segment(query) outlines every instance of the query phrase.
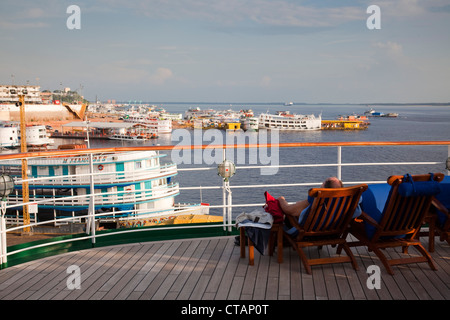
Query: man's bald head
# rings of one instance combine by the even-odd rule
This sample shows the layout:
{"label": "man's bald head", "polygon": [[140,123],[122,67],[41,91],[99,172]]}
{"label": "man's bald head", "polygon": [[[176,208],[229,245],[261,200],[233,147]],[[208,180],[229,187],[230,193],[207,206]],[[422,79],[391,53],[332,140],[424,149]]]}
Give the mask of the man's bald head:
{"label": "man's bald head", "polygon": [[343,186],[343,185],[342,181],[335,177],[329,177],[331,178],[327,178],[322,185],[323,188],[342,188]]}

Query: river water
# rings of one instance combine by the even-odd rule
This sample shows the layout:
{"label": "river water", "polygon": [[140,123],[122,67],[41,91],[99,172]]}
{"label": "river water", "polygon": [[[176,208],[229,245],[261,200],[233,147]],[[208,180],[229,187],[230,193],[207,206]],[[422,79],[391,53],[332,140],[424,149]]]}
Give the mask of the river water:
{"label": "river water", "polygon": [[[409,141],[450,140],[450,106],[396,105],[371,106],[378,112],[387,113],[393,112],[399,114],[397,118],[371,117],[368,130],[327,130],[304,132],[294,132],[278,131],[273,132],[262,130],[258,133],[244,133],[203,130],[189,130],[175,131],[171,134],[162,134],[159,138],[143,142],[126,142],[111,140],[91,139],[91,147],[162,145],[172,145],[198,143],[208,145],[230,141],[242,141],[240,135],[261,143],[265,137],[271,142],[331,142],[366,141]],[[253,203],[264,203],[264,191],[268,191],[275,197],[284,195],[289,202],[305,198],[306,192],[312,186],[292,187],[273,187],[267,185],[274,184],[299,183],[316,183],[336,174],[336,167],[278,168],[271,171],[256,169],[241,169],[246,166],[268,164],[275,165],[337,163],[337,147],[310,147],[306,148],[281,148],[277,150],[245,150],[245,155],[235,150],[233,155],[227,153],[227,159],[232,159],[238,168],[236,174],[230,180],[234,204]],[[365,162],[432,161],[445,162],[449,152],[447,146],[377,146],[373,147],[342,147],[342,163]],[[275,113],[275,111],[286,110],[299,114],[322,114],[323,120],[334,119],[339,115],[362,114],[370,107],[363,105],[301,105],[285,106],[278,104],[183,104],[167,103],[160,104],[167,112],[184,114],[187,109],[198,106],[202,109],[231,110],[252,109],[256,115],[265,112]],[[179,169],[195,167],[208,167],[213,169],[208,171],[180,171],[176,179],[180,183],[180,187],[209,186],[222,186],[222,180],[217,174],[217,165],[222,159],[221,150],[216,153],[205,150],[183,154],[178,151],[167,152],[164,161],[177,163]],[[440,172],[445,172],[445,165],[386,166],[359,166],[342,168],[342,179],[344,183],[348,182],[374,180],[384,180],[393,174]],[[180,195],[176,197],[176,202],[205,202],[214,205],[222,205],[222,189],[217,190],[181,190]],[[79,140],[57,139],[56,144],[79,143]],[[246,189],[234,187],[245,185],[263,185],[266,187]],[[252,209],[233,208],[233,217],[243,211]],[[221,214],[222,209],[212,209],[211,214]]]}
{"label": "river water", "polygon": [[[246,135],[245,139],[256,139],[261,143],[265,137],[268,141],[291,142],[336,142],[359,141],[413,141],[450,140],[450,106],[396,105],[371,106],[378,112],[387,113],[393,112],[399,114],[397,118],[371,117],[368,130],[326,130],[306,132],[293,132],[277,131],[273,137],[269,131],[262,130],[258,133],[232,133],[224,131],[214,132],[191,130],[162,135],[158,139],[149,141],[123,144],[117,141],[93,140],[92,147],[103,147],[115,145],[171,145],[197,143],[208,145],[230,141],[250,141],[240,139],[239,135]],[[321,181],[327,177],[336,175],[336,167],[294,168],[282,168],[264,172],[260,169],[240,169],[245,166],[268,164],[277,165],[327,163],[337,163],[337,147],[311,147],[309,148],[284,148],[276,150],[245,150],[245,156],[237,151],[232,155],[228,153],[226,158],[232,160],[238,168],[236,174],[230,180],[234,204],[249,203],[263,203],[266,190],[275,196],[284,195],[288,201],[296,201],[304,198],[307,191],[311,186],[293,187],[272,187],[267,185],[293,183],[312,183]],[[388,147],[343,147],[342,152],[342,162],[375,162],[426,161],[445,162],[449,152],[447,146],[410,146]],[[172,113],[184,113],[188,108],[197,106],[204,109],[226,110],[252,109],[256,115],[265,112],[275,113],[275,111],[286,110],[299,114],[322,114],[322,119],[336,119],[339,115],[362,114],[370,107],[363,105],[301,105],[285,106],[278,104],[214,104],[210,105],[196,104],[157,104]],[[222,159],[221,150],[216,153],[206,151],[193,151],[187,154],[168,152],[165,161],[177,163],[179,169],[194,167],[209,167],[214,169],[207,171],[180,171],[177,179],[181,188],[195,186],[222,186],[222,180],[217,174],[217,165]],[[440,172],[445,172],[445,165],[403,166],[359,166],[342,168],[342,178],[344,182],[372,180],[383,180],[393,174]],[[181,194],[176,198],[176,202],[205,202],[214,205],[222,205],[222,190],[181,190]],[[232,186],[263,185],[268,187],[244,189]],[[252,209],[233,208],[233,216],[243,211]],[[212,213],[221,213],[221,209],[214,209]],[[202,165],[194,163],[201,158]],[[188,131],[189,137],[184,136]]]}

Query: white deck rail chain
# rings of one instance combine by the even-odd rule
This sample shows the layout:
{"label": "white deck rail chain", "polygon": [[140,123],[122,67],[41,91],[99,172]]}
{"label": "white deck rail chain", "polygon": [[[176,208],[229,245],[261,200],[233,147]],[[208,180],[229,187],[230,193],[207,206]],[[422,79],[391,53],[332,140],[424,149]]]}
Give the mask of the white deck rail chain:
{"label": "white deck rail chain", "polygon": [[[40,222],[33,222],[29,225],[8,226],[6,219],[6,210],[33,204],[41,205],[49,202],[68,201],[77,201],[81,199],[87,206],[92,198],[97,204],[103,195],[93,194],[68,196],[63,199],[44,199],[27,203],[23,203],[20,198],[12,196],[11,200],[1,201],[0,232],[0,265],[7,263],[8,256],[27,250],[56,244],[89,239],[95,244],[95,239],[99,237],[114,236],[114,232],[99,234],[95,234],[95,228],[90,228],[94,222],[93,220],[111,216],[111,212],[99,213],[82,216],[58,218],[58,219]],[[393,146],[447,146],[447,157],[450,157],[450,141],[409,141],[407,142],[333,142],[311,143],[281,143],[276,145],[282,153],[282,148],[322,147],[337,148],[337,158],[335,163],[280,165],[275,166],[279,168],[336,167],[336,176],[342,180],[342,167],[367,166],[387,166],[438,165],[444,172],[447,158],[416,162],[386,162],[346,163],[342,162],[342,148],[352,146],[365,147],[382,146],[386,147]],[[51,223],[57,224],[63,222],[69,223],[82,221],[84,218],[87,224],[86,236],[70,239],[57,241],[8,252],[7,247],[7,232],[20,233],[24,227],[35,227]],[[307,186],[312,187],[320,185],[322,177],[317,177],[317,181],[311,182],[288,183],[280,184],[256,184],[234,185],[226,184],[214,186],[179,186],[175,183],[169,192],[188,190],[210,190],[214,189],[223,190],[223,203],[210,205],[209,208],[223,208],[223,230],[231,231],[234,224],[232,220],[232,209],[238,207],[261,207],[265,203],[232,204],[232,194],[231,189],[249,189],[275,187],[286,187]],[[199,149],[211,148],[211,144],[200,146],[153,146],[104,148],[69,150],[47,151],[10,154],[0,154],[0,162],[5,161],[57,156],[76,155],[103,154],[110,152],[121,152],[155,150],[164,151],[178,149]],[[178,171],[194,174],[198,171],[212,171],[212,175],[216,176],[218,167],[196,167],[194,168],[178,168]],[[230,146],[223,145],[213,146],[224,151],[228,148],[258,148],[259,145],[246,144]],[[145,232],[156,230],[151,228],[135,228],[131,229],[120,229],[120,233]],[[256,165],[254,166],[236,166],[237,174],[242,174],[248,169],[255,169],[267,167]],[[387,182],[383,177],[383,180],[364,181],[344,181],[348,184],[357,184],[361,183],[374,184]],[[112,173],[94,173],[94,182],[105,181],[101,176],[109,175]],[[189,225],[175,226],[168,225],[157,229],[162,230],[178,228],[193,228]],[[83,174],[83,176],[72,176],[68,178],[85,182],[91,174]],[[42,178],[28,179],[29,185],[49,178]],[[135,179],[145,172],[136,172],[131,174],[131,180]],[[217,225],[205,224],[194,228],[204,228],[217,227]],[[176,171],[172,165],[166,165],[165,170],[172,172]],[[59,179],[67,179],[67,176],[51,177],[55,183]],[[114,211],[115,216],[131,211],[125,211]],[[15,184],[23,182],[18,178]],[[267,144],[263,147],[270,148],[271,144]],[[135,215],[142,213],[136,210]],[[445,174],[450,175],[449,169]],[[117,196],[116,192],[111,196]]]}

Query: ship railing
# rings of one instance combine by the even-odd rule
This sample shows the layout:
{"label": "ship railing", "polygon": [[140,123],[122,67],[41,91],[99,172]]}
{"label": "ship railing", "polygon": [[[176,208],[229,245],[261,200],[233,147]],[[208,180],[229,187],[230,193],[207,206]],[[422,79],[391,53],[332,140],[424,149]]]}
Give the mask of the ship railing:
{"label": "ship railing", "polygon": [[[91,175],[90,173],[84,173],[55,176],[44,176],[33,177],[26,179],[16,178],[15,183],[20,184],[26,181],[31,186],[39,186],[43,189],[45,186],[54,187],[52,186],[70,185],[74,187],[84,185],[89,185],[91,176],[94,176],[94,182],[97,184],[110,184],[116,182],[120,178],[122,183],[129,182],[135,182],[141,180],[145,180],[153,177],[158,178],[162,178],[177,174],[177,164],[167,164],[154,168],[142,168],[124,171],[115,171],[95,172]],[[154,175],[158,173],[158,177]],[[18,173],[16,169],[16,174]]]}
{"label": "ship railing", "polygon": [[[397,173],[404,173],[405,167],[412,166],[421,166],[423,172],[445,171],[447,159],[450,155],[450,141],[408,141],[406,142],[332,142],[310,143],[285,143],[258,145],[259,144],[225,145],[213,146],[209,145],[193,146],[154,146],[84,149],[71,151],[76,154],[85,154],[93,153],[142,151],[151,150],[168,151],[176,149],[184,149],[188,150],[214,148],[218,150],[235,149],[246,149],[263,147],[267,148],[278,147],[280,153],[289,148],[330,148],[336,150],[336,159],[322,163],[313,162],[288,165],[274,164],[268,167],[286,168],[309,168],[326,167],[335,168],[334,174],[348,185],[363,183],[373,184],[378,183],[386,183],[386,175],[384,169],[379,171],[378,179],[368,179],[364,176],[359,179],[351,180],[343,176],[342,168],[363,166],[367,168],[375,166],[384,168],[388,166],[401,167],[403,171]],[[40,221],[26,225],[6,227],[5,213],[9,209],[16,209],[17,207],[35,204],[30,201],[26,203],[14,202],[14,194],[9,201],[2,201],[2,208],[0,236],[0,244],[0,266],[7,265],[8,258],[24,251],[68,242],[88,240],[94,246],[99,238],[115,236],[116,232],[99,233],[95,228],[96,220],[111,216],[111,212],[97,213],[91,210],[87,214],[82,216],[62,218],[48,221]],[[264,205],[263,201],[252,203],[233,203],[231,190],[249,189],[252,194],[259,188],[262,199],[263,192],[269,188],[282,188],[281,195],[290,187],[302,187],[306,188],[320,186],[325,176],[318,175],[307,178],[299,178],[299,182],[258,184],[246,183],[239,185],[223,181],[223,185],[201,186],[184,186],[177,189],[181,192],[191,190],[199,190],[201,196],[201,192],[210,189],[223,190],[222,204],[210,204],[209,209],[222,209],[223,223],[218,225],[205,223],[200,225],[167,225],[156,228],[131,228],[119,231],[123,234],[139,232],[151,232],[155,230],[176,230],[178,238],[183,229],[219,228],[226,234],[232,234],[234,229],[233,214],[237,213],[236,208],[245,208],[260,207]],[[86,220],[86,234],[78,237],[31,245],[23,248],[16,248],[12,251],[7,249],[7,233],[19,233],[28,228],[33,228],[57,221],[78,222],[80,218]],[[350,147],[363,148],[388,148],[397,146],[413,146],[417,148],[432,146],[442,148],[438,153],[423,152],[428,161],[399,161],[398,159],[401,153],[395,152],[391,153],[385,152],[388,160],[384,161],[363,162],[351,161],[343,162],[342,152],[344,148]],[[44,151],[21,154],[8,154],[0,155],[0,161],[14,159],[31,159],[35,157],[56,156],[67,153],[60,151]],[[199,171],[211,171],[213,176],[217,177],[217,166],[209,167],[179,168],[177,171],[195,174]],[[267,168],[269,165],[237,165],[236,169],[239,175],[254,169]],[[73,201],[81,197],[90,198],[95,202],[104,195],[95,193],[81,196],[75,195],[69,198]],[[134,214],[138,217],[144,211],[134,210]],[[438,159],[428,159],[436,154],[440,155]],[[127,210],[116,213],[119,214],[131,211]],[[389,155],[393,156],[389,162]],[[449,175],[448,169],[445,174]]]}
{"label": "ship railing", "polygon": [[[171,183],[166,186],[155,186],[150,189],[134,190],[119,190],[108,192],[96,192],[94,195],[95,204],[99,206],[113,206],[128,203],[132,200],[136,203],[177,195],[179,192],[179,183]],[[92,197],[92,194],[74,195],[60,195],[62,194],[46,195],[30,194],[29,198],[29,202],[39,206],[56,206],[73,207],[77,206],[84,207],[88,206]],[[8,198],[9,208],[24,206],[23,205],[23,196],[17,192]]]}

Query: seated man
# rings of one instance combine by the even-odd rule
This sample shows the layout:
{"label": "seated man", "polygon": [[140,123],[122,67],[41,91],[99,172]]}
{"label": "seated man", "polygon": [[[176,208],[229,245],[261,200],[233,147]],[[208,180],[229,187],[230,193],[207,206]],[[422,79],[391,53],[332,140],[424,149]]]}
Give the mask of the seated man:
{"label": "seated man", "polygon": [[[301,224],[305,215],[309,210],[310,206],[314,199],[308,196],[308,199],[299,201],[293,204],[288,203],[282,195],[276,199],[278,200],[281,208],[286,215],[290,215],[298,218],[299,225]],[[324,188],[340,188],[344,187],[342,181],[335,177],[328,177],[323,183],[321,187]]]}

